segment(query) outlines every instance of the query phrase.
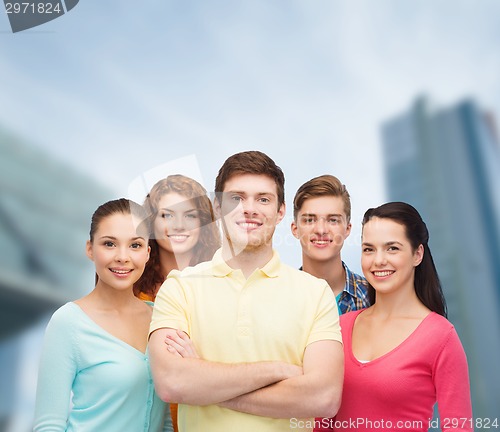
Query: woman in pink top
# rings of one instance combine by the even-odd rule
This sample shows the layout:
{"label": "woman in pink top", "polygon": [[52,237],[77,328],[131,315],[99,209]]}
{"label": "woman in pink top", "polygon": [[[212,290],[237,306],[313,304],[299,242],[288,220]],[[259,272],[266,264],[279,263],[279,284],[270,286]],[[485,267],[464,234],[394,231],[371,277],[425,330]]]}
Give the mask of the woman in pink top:
{"label": "woman in pink top", "polygon": [[345,373],[342,403],[336,417],[329,419],[316,419],[314,431],[348,430],[363,431],[427,431],[431,425],[434,403],[438,403],[440,430],[445,431],[474,431],[471,405],[467,361],[463,348],[454,327],[446,318],[446,306],[437,272],[428,245],[428,231],[418,212],[409,203],[391,202],[366,212],[363,220],[362,243],[362,270],[369,284],[371,307],[343,315],[340,319],[344,344]]}

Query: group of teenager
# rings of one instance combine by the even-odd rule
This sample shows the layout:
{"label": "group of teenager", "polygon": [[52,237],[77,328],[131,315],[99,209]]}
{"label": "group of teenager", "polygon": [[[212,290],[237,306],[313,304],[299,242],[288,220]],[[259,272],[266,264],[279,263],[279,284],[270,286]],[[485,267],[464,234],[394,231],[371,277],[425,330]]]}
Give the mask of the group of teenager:
{"label": "group of teenager", "polygon": [[361,265],[364,277],[352,272],[341,258],[341,249],[351,230],[351,203],[346,187],[333,175],[323,175],[305,182],[294,195],[292,231],[302,248],[302,267],[296,270],[282,262],[272,243],[276,226],[285,216],[284,174],[274,161],[261,151],[246,151],[228,157],[217,174],[213,204],[200,184],[184,175],[171,175],[155,184],[142,205],[126,199],[111,200],[94,211],[85,253],[95,263],[96,283],[89,295],[58,308],[47,325],[38,378],[34,431],[134,432],[145,431],[216,432],[326,431],[335,430],[428,430],[436,401],[443,430],[473,431],[473,423],[466,356],[454,327],[448,320],[445,300],[428,245],[429,233],[418,211],[408,203],[392,202],[367,210],[362,220]]}

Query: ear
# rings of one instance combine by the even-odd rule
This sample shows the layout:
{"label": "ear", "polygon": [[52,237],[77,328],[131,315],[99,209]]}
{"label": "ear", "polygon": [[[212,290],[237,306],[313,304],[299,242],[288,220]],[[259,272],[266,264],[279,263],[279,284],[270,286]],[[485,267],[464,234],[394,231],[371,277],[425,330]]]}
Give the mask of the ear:
{"label": "ear", "polygon": [[414,254],[414,267],[416,267],[422,262],[424,255],[424,248],[422,244],[420,244],[416,250]]}
{"label": "ear", "polygon": [[150,257],[151,248],[148,244],[148,247],[147,252],[148,256],[147,260],[149,261]]}
{"label": "ear", "polygon": [[276,225],[277,225],[282,221],[284,217],[286,212],[286,208],[285,203],[283,203],[278,210],[278,219]]}
{"label": "ear", "polygon": [[346,233],[345,238],[346,238],[350,235],[352,228],[352,224],[349,222],[347,225],[346,229]]}
{"label": "ear", "polygon": [[221,206],[220,199],[217,197],[216,196],[213,202],[213,207],[214,215],[216,219],[221,219]]}
{"label": "ear", "polygon": [[86,254],[89,259],[93,261],[93,257],[92,244],[90,240],[87,240],[86,245]]}
{"label": "ear", "polygon": [[294,219],[291,224],[291,231],[293,236],[298,239],[299,237],[298,232],[298,228],[296,223]]}

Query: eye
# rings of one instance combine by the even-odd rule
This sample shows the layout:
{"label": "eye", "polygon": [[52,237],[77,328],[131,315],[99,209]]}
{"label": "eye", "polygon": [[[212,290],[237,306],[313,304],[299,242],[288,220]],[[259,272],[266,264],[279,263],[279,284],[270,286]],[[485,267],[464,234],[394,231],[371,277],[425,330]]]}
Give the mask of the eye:
{"label": "eye", "polygon": [[165,219],[169,219],[174,217],[173,214],[172,214],[168,212],[162,212],[161,214],[160,212],[160,217]]}
{"label": "eye", "polygon": [[261,202],[265,204],[269,203],[270,201],[270,199],[266,197],[262,197],[258,200]]}
{"label": "eye", "polygon": [[373,249],[369,247],[364,247],[362,250],[363,253],[369,253],[373,251]]}
{"label": "eye", "polygon": [[115,246],[115,244],[111,241],[106,241],[102,244],[105,246],[110,248]]}
{"label": "eye", "polygon": [[315,218],[311,217],[305,217],[301,218],[302,223],[305,224],[311,224],[315,223]]}
{"label": "eye", "polygon": [[242,200],[242,198],[238,195],[233,195],[232,197],[231,195],[231,200],[237,202],[241,202]]}
{"label": "eye", "polygon": [[197,212],[192,212],[194,213],[189,213],[184,216],[188,219],[197,219],[199,216]]}
{"label": "eye", "polygon": [[399,247],[395,246],[391,246],[387,249],[390,251],[399,251]]}
{"label": "eye", "polygon": [[132,243],[131,246],[132,249],[137,249],[142,248],[143,244],[139,242],[134,242],[136,243]]}
{"label": "eye", "polygon": [[341,220],[337,217],[333,217],[329,219],[329,223],[332,224],[338,224],[340,221]]}

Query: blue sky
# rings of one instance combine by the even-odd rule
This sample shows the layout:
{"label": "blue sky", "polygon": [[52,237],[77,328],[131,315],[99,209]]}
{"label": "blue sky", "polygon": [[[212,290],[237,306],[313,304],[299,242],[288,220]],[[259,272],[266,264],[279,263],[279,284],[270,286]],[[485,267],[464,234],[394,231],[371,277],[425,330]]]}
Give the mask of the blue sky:
{"label": "blue sky", "polygon": [[[358,268],[359,223],[364,210],[384,201],[383,156],[380,151],[380,124],[407,109],[417,95],[427,92],[438,105],[448,105],[470,95],[500,118],[500,4],[497,0],[465,1],[352,1],[318,0],[186,1],[154,0],[142,4],[113,0],[82,0],[65,16],[28,31],[12,34],[5,14],[0,20],[0,81],[1,85],[0,126],[43,148],[115,190],[117,195],[126,195],[131,181],[142,173],[177,158],[194,157],[207,190],[213,189],[213,178],[225,158],[234,152],[252,149],[264,150],[284,169],[287,179],[287,200],[290,205],[297,186],[318,174],[333,173],[345,183],[352,196],[354,231],[344,251],[353,268]],[[299,248],[288,233],[291,211],[289,206],[288,217],[278,231],[276,246],[291,264],[299,264]]]}

